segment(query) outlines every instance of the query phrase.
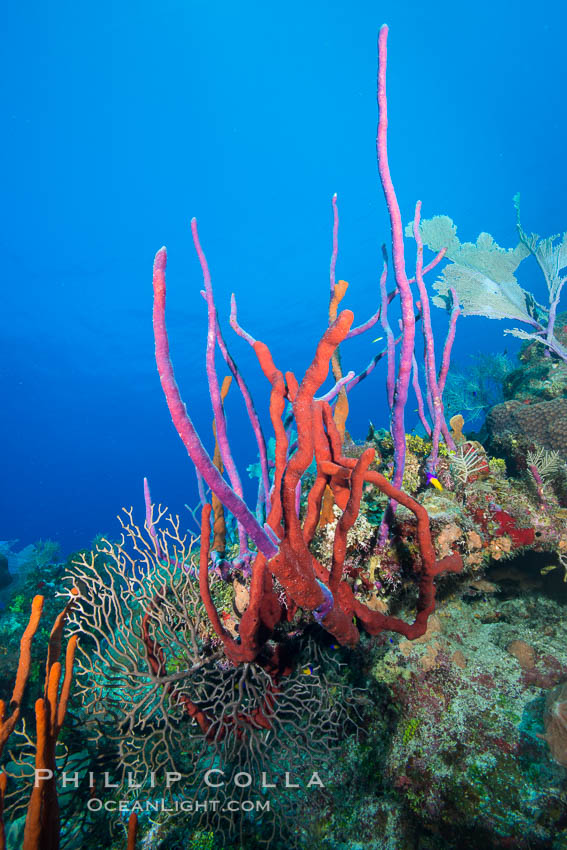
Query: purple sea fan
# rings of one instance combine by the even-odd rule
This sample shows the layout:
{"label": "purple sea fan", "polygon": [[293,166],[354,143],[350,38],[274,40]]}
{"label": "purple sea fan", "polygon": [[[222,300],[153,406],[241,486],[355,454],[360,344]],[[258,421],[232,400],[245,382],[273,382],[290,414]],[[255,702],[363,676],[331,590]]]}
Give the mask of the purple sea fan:
{"label": "purple sea fan", "polygon": [[567,682],[564,682],[548,694],[544,717],[545,735],[539,736],[547,741],[553,759],[562,766],[567,767]]}

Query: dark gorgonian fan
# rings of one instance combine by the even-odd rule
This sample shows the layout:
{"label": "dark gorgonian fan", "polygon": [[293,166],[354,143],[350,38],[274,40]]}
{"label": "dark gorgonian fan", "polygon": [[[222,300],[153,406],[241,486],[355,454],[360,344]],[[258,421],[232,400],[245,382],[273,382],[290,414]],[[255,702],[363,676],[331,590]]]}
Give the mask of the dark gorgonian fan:
{"label": "dark gorgonian fan", "polygon": [[[130,510],[122,518],[123,535],[117,543],[101,539],[95,552],[81,555],[67,578],[78,592],[70,621],[72,633],[80,634],[76,679],[91,736],[100,748],[109,747],[117,754],[113,776],[140,806],[159,797],[175,806],[190,799],[201,805],[191,823],[242,839],[250,828],[268,842],[292,822],[295,805],[312,778],[310,793],[316,793],[323,780],[313,775],[324,771],[332,753],[339,749],[347,732],[358,729],[364,693],[350,686],[336,649],[324,648],[304,634],[290,637],[279,668],[264,663],[264,659],[233,665],[224,655],[206,617],[194,568],[194,540],[180,531],[179,519],[153,508],[152,522],[142,529],[134,524]],[[153,812],[155,837],[166,835],[171,815]],[[127,790],[131,776],[140,788]],[[275,647],[267,647],[267,656],[273,660]],[[234,811],[225,810],[232,800]]]}

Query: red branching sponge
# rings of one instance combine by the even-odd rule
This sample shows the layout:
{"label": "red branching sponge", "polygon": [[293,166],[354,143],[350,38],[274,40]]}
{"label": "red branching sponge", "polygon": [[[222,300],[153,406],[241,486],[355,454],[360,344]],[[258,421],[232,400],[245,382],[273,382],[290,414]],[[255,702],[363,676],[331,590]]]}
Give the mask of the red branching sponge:
{"label": "red branching sponge", "polygon": [[[271,386],[270,413],[276,437],[274,488],[267,524],[279,541],[279,552],[269,560],[260,552],[253,561],[249,605],[241,620],[239,639],[234,639],[225,629],[213,602],[208,585],[208,563],[210,543],[210,505],[203,509],[201,531],[200,590],[209,618],[229,657],[234,663],[255,660],[277,624],[287,618],[289,609],[301,608],[312,611],[316,619],[342,645],[353,646],[358,642],[359,632],[354,619],[371,635],[386,630],[398,632],[411,640],[425,633],[428,617],[435,605],[435,577],[442,572],[462,570],[461,555],[454,555],[437,562],[431,537],[427,512],[420,504],[369,467],[374,457],[374,449],[368,449],[357,459],[343,457],[340,437],[329,404],[315,399],[315,394],[327,376],[332,355],[349,330],[354,315],[346,309],[327,330],[319,343],[313,360],[300,385],[292,373],[278,370],[266,345],[255,340],[253,346],[261,367]],[[363,483],[374,484],[384,494],[412,511],[417,521],[417,537],[421,559],[415,566],[419,590],[416,616],[413,624],[372,610],[356,599],[349,584],[342,579],[347,535],[359,514]],[[327,486],[332,490],[336,504],[344,511],[336,527],[331,570],[326,569],[312,554],[309,547],[320,517],[323,495]],[[296,488],[314,456],[316,464],[316,476],[308,497],[306,514],[302,524],[296,510]],[[292,402],[298,436],[298,450],[288,459],[288,441],[282,420],[286,400]],[[272,588],[274,575],[287,593],[287,606],[282,605]]]}

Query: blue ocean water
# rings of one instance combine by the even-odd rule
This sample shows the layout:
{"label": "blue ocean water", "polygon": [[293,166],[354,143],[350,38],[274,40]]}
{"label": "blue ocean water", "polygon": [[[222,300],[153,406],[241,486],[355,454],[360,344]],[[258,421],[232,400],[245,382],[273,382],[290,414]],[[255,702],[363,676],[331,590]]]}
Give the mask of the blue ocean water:
{"label": "blue ocean water", "polygon": [[[204,371],[205,307],[200,295],[201,276],[189,233],[189,218],[196,214],[226,335],[266,422],[268,388],[246,343],[231,337],[227,324],[230,292],[237,292],[241,324],[270,345],[276,364],[302,375],[326,323],[333,192],[338,192],[340,215],[338,276],[351,282],[346,304],[361,322],[376,309],[380,245],[390,236],[375,158],[377,33],[384,20],[390,24],[388,80],[390,164],[405,222],[411,220],[416,199],[422,199],[424,217],[446,212],[458,223],[460,239],[473,239],[485,229],[506,247],[516,244],[512,195],[521,190],[525,228],[547,235],[564,230],[567,175],[564,165],[566,67],[564,60],[565,5],[559,2],[391,3],[290,2],[286,4],[193,2],[75,4],[62,2],[10,4],[3,12],[3,107],[2,304],[0,310],[1,454],[2,462],[0,540],[18,538],[23,546],[42,537],[60,541],[64,553],[87,544],[97,532],[116,532],[115,515],[124,504],[143,508],[142,478],[148,475],[154,499],[181,513],[197,501],[193,468],[169,418],[153,359],[151,267],[155,250],[168,246],[168,321],[174,362],[183,397],[206,445],[212,447],[211,414]],[[467,318],[458,327],[454,361],[478,351],[514,353],[519,344],[501,333],[503,324]],[[350,432],[362,438],[370,420],[387,425],[383,368],[351,394]],[[230,437],[243,478],[256,453],[236,392],[226,401]],[[344,349],[345,367],[360,370],[377,350],[372,331]],[[527,261],[520,272],[521,283],[543,296],[541,279]],[[435,309],[435,324],[442,335],[447,318]]]}

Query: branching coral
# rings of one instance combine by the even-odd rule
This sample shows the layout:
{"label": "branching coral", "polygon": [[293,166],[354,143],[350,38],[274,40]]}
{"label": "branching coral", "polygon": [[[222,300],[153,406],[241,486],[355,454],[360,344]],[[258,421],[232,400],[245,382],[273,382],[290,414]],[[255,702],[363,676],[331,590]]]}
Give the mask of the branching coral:
{"label": "branching coral", "polygon": [[466,443],[457,447],[456,451],[451,456],[450,465],[460,483],[465,486],[471,476],[485,468],[487,463],[486,457],[480,454],[477,448],[469,443]]}
{"label": "branching coral", "polygon": [[528,451],[526,458],[526,463],[528,468],[535,477],[534,472],[537,472],[538,476],[544,481],[552,480],[556,476],[565,469],[565,462],[559,452],[545,449],[541,447],[537,447],[534,451]]}

